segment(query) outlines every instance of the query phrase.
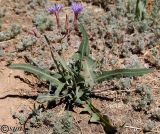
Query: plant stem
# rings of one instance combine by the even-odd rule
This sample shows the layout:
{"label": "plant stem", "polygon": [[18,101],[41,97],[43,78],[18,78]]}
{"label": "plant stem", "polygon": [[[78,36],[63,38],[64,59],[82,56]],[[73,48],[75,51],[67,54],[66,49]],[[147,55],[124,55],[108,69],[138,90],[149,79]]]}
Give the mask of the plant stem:
{"label": "plant stem", "polygon": [[78,30],[78,14],[76,12],[74,15],[74,27],[77,32]]}
{"label": "plant stem", "polygon": [[59,14],[57,13],[55,13],[57,25],[57,28],[60,29],[61,28],[60,23]]}
{"label": "plant stem", "polygon": [[65,26],[66,30],[66,35],[68,36],[70,32],[70,28],[69,21],[67,13],[66,16]]}

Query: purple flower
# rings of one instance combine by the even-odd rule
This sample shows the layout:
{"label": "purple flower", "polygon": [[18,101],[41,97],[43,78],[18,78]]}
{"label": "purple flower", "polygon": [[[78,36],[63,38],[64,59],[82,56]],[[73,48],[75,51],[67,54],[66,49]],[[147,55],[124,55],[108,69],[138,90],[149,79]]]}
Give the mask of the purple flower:
{"label": "purple flower", "polygon": [[71,7],[75,14],[77,14],[81,13],[81,12],[83,9],[83,7],[81,3],[77,3],[73,2],[71,6]]}
{"label": "purple flower", "polygon": [[48,8],[48,11],[53,14],[54,14],[56,18],[57,24],[58,29],[60,29],[61,26],[60,23],[59,13],[60,11],[64,6],[61,4],[56,4],[52,6],[53,7]]}
{"label": "purple flower", "polygon": [[64,6],[61,4],[56,4],[52,6],[53,7],[48,8],[48,11],[51,13],[58,13]]}

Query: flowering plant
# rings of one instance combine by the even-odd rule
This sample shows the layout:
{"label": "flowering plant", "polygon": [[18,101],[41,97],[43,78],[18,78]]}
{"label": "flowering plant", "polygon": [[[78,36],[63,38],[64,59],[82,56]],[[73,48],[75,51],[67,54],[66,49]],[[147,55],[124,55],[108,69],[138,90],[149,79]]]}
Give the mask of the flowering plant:
{"label": "flowering plant", "polygon": [[57,26],[59,28],[60,28],[60,24],[59,13],[62,9],[64,6],[61,4],[56,4],[54,5],[48,9],[49,13],[54,14],[56,16]]}
{"label": "flowering plant", "polygon": [[[129,77],[137,76],[152,72],[152,69],[143,68],[137,69],[119,69],[107,71],[101,70],[97,70],[97,66],[95,60],[93,60],[90,54],[89,45],[89,40],[88,35],[84,28],[82,24],[80,24],[80,30],[82,34],[83,38],[78,50],[72,57],[73,62],[68,65],[60,56],[52,46],[46,35],[44,35],[52,56],[53,61],[58,71],[53,74],[48,70],[44,70],[40,68],[42,67],[37,67],[32,65],[24,64],[13,64],[9,66],[10,68],[23,70],[34,74],[45,80],[49,83],[49,89],[47,93],[39,94],[37,98],[37,102],[42,103],[49,103],[53,102],[57,103],[62,102],[66,103],[66,108],[70,109],[74,106],[87,106],[83,111],[88,112],[91,116],[90,122],[98,122],[102,124],[106,133],[113,134],[116,132],[116,127],[112,126],[107,116],[100,113],[99,110],[94,107],[91,101],[92,94],[92,90],[95,85],[102,82],[102,81],[107,80],[114,78]],[[76,15],[80,13],[83,9],[81,5],[78,5],[74,3],[72,5],[72,9]],[[48,10],[52,13],[57,14],[64,7],[56,5]]]}
{"label": "flowering plant", "polygon": [[82,4],[78,3],[72,3],[71,8],[73,10],[74,14],[74,24],[76,31],[78,28],[78,23],[77,20],[78,22],[78,17],[81,12],[82,12],[83,8]]}

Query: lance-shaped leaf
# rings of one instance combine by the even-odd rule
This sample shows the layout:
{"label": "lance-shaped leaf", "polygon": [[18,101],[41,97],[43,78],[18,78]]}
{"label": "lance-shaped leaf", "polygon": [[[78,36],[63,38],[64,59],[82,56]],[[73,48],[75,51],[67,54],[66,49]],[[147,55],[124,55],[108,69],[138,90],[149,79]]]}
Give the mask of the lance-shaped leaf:
{"label": "lance-shaped leaf", "polygon": [[[74,73],[72,71],[66,63],[59,55],[55,50],[55,48],[51,45],[49,40],[47,36],[45,34],[44,36],[50,49],[51,54],[53,61],[54,61],[57,68],[59,72],[59,73],[63,74],[64,72],[62,71],[67,71],[71,73],[72,74]],[[62,69],[64,70],[61,70]]]}
{"label": "lance-shaped leaf", "polygon": [[101,73],[97,74],[96,79],[96,81],[100,82],[104,80],[108,80],[114,78],[126,77],[139,76],[149,73],[153,71],[153,69],[149,69],[144,68],[140,69],[119,69],[108,71],[102,71]]}
{"label": "lance-shaped leaf", "polygon": [[94,72],[93,72],[95,68],[95,64],[93,60],[89,57],[85,57],[82,61],[82,70],[80,74],[84,79],[85,81],[86,86],[90,85],[88,86],[93,87],[94,86],[95,78]]}
{"label": "lance-shaped leaf", "polygon": [[80,57],[82,60],[84,56],[89,56],[89,44],[88,46],[89,41],[87,33],[82,24],[80,24],[80,30],[82,34],[83,38],[82,43],[81,43],[79,48],[78,53],[80,53]]}
{"label": "lance-shaped leaf", "polygon": [[116,127],[112,126],[108,117],[109,116],[103,115],[101,114],[99,110],[94,107],[90,101],[87,101],[88,106],[89,106],[93,113],[92,114],[91,120],[89,121],[96,122],[100,122],[102,125],[104,129],[107,134],[115,134],[117,132]]}
{"label": "lance-shaped leaf", "polygon": [[100,117],[95,113],[93,113],[90,119],[90,122],[93,123],[98,123],[100,121]]}
{"label": "lance-shaped leaf", "polygon": [[143,0],[143,1],[141,0],[137,0],[136,5],[135,14],[135,18],[141,20],[145,19],[144,18],[145,12],[145,7],[147,3],[147,0]]}
{"label": "lance-shaped leaf", "polygon": [[73,74],[72,70],[70,68],[64,60],[64,59],[60,57],[58,53],[55,52],[54,56],[55,54],[55,59],[57,62],[57,63],[61,64],[59,65],[63,67],[62,68],[66,71],[71,73],[72,74]]}
{"label": "lance-shaped leaf", "polygon": [[56,78],[52,76],[47,72],[41,69],[31,65],[25,64],[12,64],[14,65],[10,65],[9,68],[14,69],[16,69],[26,71],[34,74],[40,77],[41,79],[49,81],[51,84],[58,86],[59,91],[60,90],[63,88],[64,84],[64,83],[61,82]]}
{"label": "lance-shaped leaf", "polygon": [[78,104],[83,104],[84,102],[80,99],[83,95],[84,93],[85,92],[81,90],[80,87],[76,87],[75,98],[75,102]]}

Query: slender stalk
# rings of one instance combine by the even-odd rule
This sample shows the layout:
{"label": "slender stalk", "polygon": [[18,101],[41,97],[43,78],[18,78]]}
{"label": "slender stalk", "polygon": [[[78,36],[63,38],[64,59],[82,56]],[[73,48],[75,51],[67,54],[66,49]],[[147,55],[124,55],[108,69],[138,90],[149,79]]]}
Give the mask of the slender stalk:
{"label": "slender stalk", "polygon": [[70,28],[69,21],[67,13],[66,16],[65,26],[66,30],[66,35],[69,35],[70,31]]}
{"label": "slender stalk", "polygon": [[55,13],[57,25],[57,28],[60,29],[61,28],[59,16],[59,13]]}
{"label": "slender stalk", "polygon": [[78,30],[78,14],[76,12],[74,15],[74,27],[77,32]]}

